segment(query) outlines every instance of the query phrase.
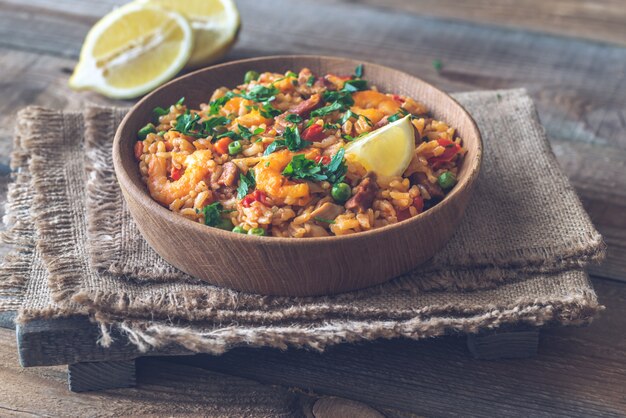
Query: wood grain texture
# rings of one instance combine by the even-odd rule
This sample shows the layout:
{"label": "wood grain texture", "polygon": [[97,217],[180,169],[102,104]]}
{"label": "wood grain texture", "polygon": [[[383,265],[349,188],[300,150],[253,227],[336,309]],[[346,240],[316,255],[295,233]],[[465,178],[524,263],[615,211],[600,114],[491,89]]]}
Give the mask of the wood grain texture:
{"label": "wood grain texture", "polygon": [[[316,56],[302,57],[295,56],[254,59],[234,62],[199,71],[170,82],[142,99],[125,117],[116,133],[113,148],[113,159],[116,174],[131,214],[143,235],[155,251],[171,264],[194,277],[219,285],[244,291],[269,295],[310,296],[339,293],[372,286],[403,274],[432,257],[448,240],[460,222],[479,173],[482,156],[482,144],[479,131],[469,114],[451,97],[419,79],[386,67],[365,63],[364,68],[368,81],[385,91],[418,98],[429,110],[433,117],[455,127],[467,151],[458,174],[458,183],[440,204],[409,220],[382,228],[350,235],[300,239],[247,236],[205,226],[182,217],[162,207],[151,197],[142,180],[133,149],[137,139],[137,131],[153,118],[153,108],[174,103],[183,95],[188,106],[196,108],[206,100],[206,93],[222,86],[236,86],[251,67],[279,73],[308,68],[315,74],[350,74],[361,61]],[[354,260],[368,260],[368,263],[355,263]]]}
{"label": "wood grain texture", "polygon": [[250,378],[263,382],[298,387],[318,394],[344,397],[364,402],[377,409],[389,407],[424,416],[498,416],[517,417],[592,416],[617,417],[626,415],[626,400],[623,389],[626,385],[626,337],[622,330],[626,328],[626,316],[622,314],[626,296],[624,283],[597,280],[593,283],[607,309],[598,320],[586,328],[549,329],[541,333],[539,355],[531,359],[492,361],[476,361],[468,354],[463,340],[455,337],[415,342],[398,340],[358,345],[339,345],[322,354],[293,350],[282,353],[272,350],[236,349],[220,357],[194,356],[176,359],[182,363]]}
{"label": "wood grain texture", "polygon": [[[115,330],[111,330],[113,342],[109,348],[104,348],[97,343],[101,333],[97,326],[91,323],[85,317],[52,320],[35,320],[16,327],[16,334],[19,345],[19,354],[20,364],[25,367],[69,364],[93,361],[119,361],[132,359],[142,356],[151,355],[151,353],[141,353],[135,345],[129,343],[126,337]],[[186,350],[178,348],[169,349],[165,347],[159,351],[159,355],[181,355],[191,353]]]}
{"label": "wood grain texture", "polygon": [[362,403],[341,398],[331,397],[323,397],[316,401],[312,408],[312,412],[315,418],[342,418],[349,417],[372,418],[384,418],[384,415],[378,411]]}
{"label": "wood grain texture", "polygon": [[474,359],[489,360],[527,358],[537,356],[540,332],[536,330],[522,331],[513,330],[505,332],[496,332],[482,335],[474,334],[467,335],[467,345]]}
{"label": "wood grain texture", "polygon": [[136,384],[136,373],[135,360],[128,360],[124,361],[85,362],[68,365],[68,382],[69,390],[76,393],[101,390],[134,387]]}
{"label": "wood grain texture", "polygon": [[[381,63],[416,75],[447,91],[457,91],[526,86],[535,101],[558,160],[581,196],[594,222],[609,244],[608,260],[593,273],[622,281],[626,276],[626,229],[619,214],[623,212],[626,199],[626,52],[624,48],[579,40],[429,18],[398,11],[330,2],[324,5],[324,20],[318,20],[320,5],[311,1],[300,1],[298,7],[289,7],[285,1],[273,0],[262,7],[250,0],[239,0],[243,23],[240,40],[225,60],[280,53],[309,53],[346,56]],[[77,0],[34,0],[25,4],[17,0],[0,0],[0,66],[3,100],[0,104],[0,142],[10,144],[16,110],[28,104],[37,104],[55,108],[80,109],[87,103],[114,103],[94,94],[71,92],[66,85],[68,77],[77,56],[84,35],[92,23],[122,0],[106,0],[94,3]],[[443,68],[439,73],[431,66],[434,59],[442,60]],[[0,163],[8,161],[9,147],[0,152]],[[273,9],[282,9],[283,19],[275,20]],[[344,15],[359,24],[344,24]]]}
{"label": "wood grain texture", "polygon": [[482,24],[537,31],[617,43],[626,46],[626,31],[623,26],[626,21],[626,5],[620,0],[583,1],[577,0],[501,0],[497,1],[485,0],[460,1],[454,0],[386,0],[383,7],[377,0],[327,0],[325,1],[389,8],[400,11],[404,11],[420,15],[480,23]]}

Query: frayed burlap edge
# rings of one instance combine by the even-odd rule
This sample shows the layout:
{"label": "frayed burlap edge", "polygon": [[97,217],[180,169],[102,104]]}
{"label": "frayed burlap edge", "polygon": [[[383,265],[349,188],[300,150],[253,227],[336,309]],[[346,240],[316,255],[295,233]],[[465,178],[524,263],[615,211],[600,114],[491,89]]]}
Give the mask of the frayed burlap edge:
{"label": "frayed burlap edge", "polygon": [[[12,182],[8,185],[7,199],[3,221],[6,228],[0,237],[3,242],[13,246],[12,250],[8,253],[0,266],[0,312],[16,311],[20,308],[30,275],[30,268],[34,254],[35,244],[35,232],[30,216],[30,209],[32,197],[32,191],[30,185],[30,176],[28,171],[29,153],[22,148],[21,140],[23,135],[24,126],[18,124],[16,128],[10,162]],[[18,121],[22,121],[22,117],[18,117]]]}
{"label": "frayed burlap edge", "polygon": [[102,333],[100,344],[106,347],[112,343],[111,329],[118,328],[141,352],[176,345],[194,352],[221,354],[237,346],[278,348],[283,350],[289,347],[313,349],[322,353],[329,345],[403,337],[415,340],[457,333],[465,334],[498,328],[503,325],[523,325],[542,326],[553,323],[561,325],[583,325],[589,323],[604,307],[599,305],[594,292],[586,292],[580,296],[559,300],[544,300],[521,301],[513,307],[499,308],[488,307],[484,312],[463,316],[434,316],[427,318],[417,316],[406,320],[324,321],[314,325],[300,326],[295,325],[246,327],[232,326],[205,330],[156,322],[134,321],[130,320],[114,321],[102,315],[95,316]]}
{"label": "frayed burlap edge", "polygon": [[[78,306],[69,306],[83,272],[75,254],[75,248],[79,243],[75,236],[73,227],[78,221],[75,217],[85,215],[81,213],[73,213],[70,209],[67,199],[66,189],[72,186],[61,180],[74,162],[54,156],[65,153],[64,147],[73,146],[78,147],[82,150],[82,141],[66,135],[66,123],[63,112],[55,111],[38,107],[28,107],[20,115],[27,127],[27,134],[22,138],[24,148],[29,150],[31,157],[29,167],[31,175],[31,182],[35,195],[31,211],[38,234],[37,245],[40,250],[49,274],[49,284],[53,301],[59,304],[56,314],[58,316],[87,313]],[[46,175],[51,172],[60,174],[53,181]],[[24,319],[30,315],[23,310],[18,319]],[[76,113],[76,117],[82,119],[82,115]]]}

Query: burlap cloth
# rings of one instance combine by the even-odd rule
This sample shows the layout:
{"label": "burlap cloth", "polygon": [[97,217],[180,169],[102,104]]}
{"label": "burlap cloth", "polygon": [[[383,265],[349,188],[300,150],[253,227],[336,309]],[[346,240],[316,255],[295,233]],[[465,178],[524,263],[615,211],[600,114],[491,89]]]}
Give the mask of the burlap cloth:
{"label": "burlap cloth", "polygon": [[5,240],[15,245],[15,251],[6,259],[0,278],[0,310],[19,310],[18,321],[86,314],[101,325],[103,345],[110,343],[109,329],[116,326],[143,350],[174,343],[195,351],[219,353],[238,345],[285,347],[304,346],[322,350],[329,344],[403,336],[416,339],[456,332],[475,332],[508,324],[580,324],[588,322],[601,308],[583,267],[604,257],[604,245],[564,175],[560,171],[540,125],[532,101],[523,90],[458,94],[454,96],[469,110],[479,126],[484,142],[484,162],[478,185],[459,230],[443,250],[426,265],[406,275],[376,287],[334,296],[307,298],[265,297],[220,288],[196,281],[167,264],[145,243],[133,222],[116,183],[111,160],[111,142],[125,109],[92,108],[83,113],[61,112],[29,107],[19,113],[13,160],[14,178],[8,197]]}

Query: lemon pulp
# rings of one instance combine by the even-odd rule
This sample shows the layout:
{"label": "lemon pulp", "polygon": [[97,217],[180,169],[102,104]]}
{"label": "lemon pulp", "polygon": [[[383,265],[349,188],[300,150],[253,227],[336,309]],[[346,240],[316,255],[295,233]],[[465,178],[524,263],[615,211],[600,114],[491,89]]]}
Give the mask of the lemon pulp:
{"label": "lemon pulp", "polygon": [[183,16],[178,13],[155,7],[130,3],[113,11],[100,20],[89,32],[82,49],[79,62],[69,82],[71,87],[77,89],[91,89],[113,98],[134,98],[150,91],[171,78],[183,68],[191,53],[193,45],[192,31],[190,26]]}
{"label": "lemon pulp", "polygon": [[401,176],[408,166],[413,156],[415,147],[414,129],[409,115],[399,120],[389,124],[358,139],[348,144],[345,148],[346,158],[356,161],[369,171],[373,171],[382,178]]}

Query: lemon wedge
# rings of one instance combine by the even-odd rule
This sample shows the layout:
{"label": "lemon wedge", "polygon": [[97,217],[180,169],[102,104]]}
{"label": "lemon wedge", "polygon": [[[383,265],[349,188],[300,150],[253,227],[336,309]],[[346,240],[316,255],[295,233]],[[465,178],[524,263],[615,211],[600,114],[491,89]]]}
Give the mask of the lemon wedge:
{"label": "lemon wedge", "polygon": [[108,97],[126,99],[140,96],[150,91],[170,79],[184,67],[191,54],[193,46],[193,33],[190,25],[180,13],[151,6],[132,3],[114,10],[97,22],[87,35],[81,51],[79,63],[69,81],[70,87],[79,90],[94,90]]}
{"label": "lemon wedge", "polygon": [[386,178],[394,176],[400,176],[407,168],[413,156],[415,146],[414,129],[409,115],[399,120],[389,124],[350,143],[345,148],[346,158],[354,160],[361,164],[366,170],[374,172],[382,178]]}
{"label": "lemon wedge", "polygon": [[141,4],[153,5],[177,12],[186,17],[190,23],[194,34],[194,46],[192,54],[186,67],[195,68],[210,64],[223,56],[235,42],[240,25],[239,13],[233,0],[136,0]]}

